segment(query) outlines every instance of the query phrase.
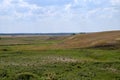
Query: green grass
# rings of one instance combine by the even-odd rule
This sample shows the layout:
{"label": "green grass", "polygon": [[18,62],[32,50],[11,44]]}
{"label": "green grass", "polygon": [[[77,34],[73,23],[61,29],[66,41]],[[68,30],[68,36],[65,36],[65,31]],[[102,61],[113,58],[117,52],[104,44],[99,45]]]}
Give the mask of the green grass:
{"label": "green grass", "polygon": [[[42,50],[38,48],[44,47],[48,47],[50,42],[50,44],[58,43],[60,41],[55,41],[53,40],[49,41],[39,40],[38,44],[34,44],[38,42],[32,42],[35,40],[31,41],[31,44],[23,45],[25,44],[17,45],[9,45],[13,43],[11,43],[8,45],[0,46],[0,80],[120,80],[120,50],[113,50],[89,49],[56,49],[58,50],[52,49],[44,49]],[[16,39],[19,40],[19,39],[20,38]],[[0,43],[0,44],[4,44],[2,43]],[[42,43],[44,44],[39,44]]]}

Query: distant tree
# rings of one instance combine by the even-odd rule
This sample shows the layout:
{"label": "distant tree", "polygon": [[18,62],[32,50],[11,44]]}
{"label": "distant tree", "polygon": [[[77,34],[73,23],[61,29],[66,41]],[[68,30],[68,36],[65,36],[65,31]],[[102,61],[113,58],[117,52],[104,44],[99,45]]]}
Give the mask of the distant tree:
{"label": "distant tree", "polygon": [[87,34],[84,32],[80,32],[82,33],[78,33],[81,34]]}
{"label": "distant tree", "polygon": [[0,36],[0,41],[2,39]]}
{"label": "distant tree", "polygon": [[72,33],[72,35],[76,35],[76,33]]}

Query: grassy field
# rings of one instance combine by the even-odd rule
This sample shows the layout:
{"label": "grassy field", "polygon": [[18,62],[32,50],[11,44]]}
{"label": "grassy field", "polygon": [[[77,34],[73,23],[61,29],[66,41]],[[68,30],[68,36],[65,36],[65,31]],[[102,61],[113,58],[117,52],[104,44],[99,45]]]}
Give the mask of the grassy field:
{"label": "grassy field", "polygon": [[77,48],[75,49],[70,49],[66,48],[62,49],[55,49],[50,48],[50,46],[55,44],[62,43],[68,36],[62,37],[64,36],[59,37],[45,36],[40,37],[39,36],[35,37],[1,37],[0,40],[0,80],[120,80],[120,50],[118,49],[112,49],[114,50],[97,48],[81,49]]}

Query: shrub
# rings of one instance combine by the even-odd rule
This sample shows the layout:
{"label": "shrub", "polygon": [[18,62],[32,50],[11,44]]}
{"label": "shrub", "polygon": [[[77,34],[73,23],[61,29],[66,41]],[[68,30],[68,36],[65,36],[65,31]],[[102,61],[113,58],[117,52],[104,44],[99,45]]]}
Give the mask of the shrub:
{"label": "shrub", "polygon": [[8,51],[8,49],[2,49],[2,51]]}
{"label": "shrub", "polygon": [[20,51],[15,52],[18,54],[22,54],[22,52]]}
{"label": "shrub", "polygon": [[8,77],[8,74],[6,70],[1,70],[0,68],[0,78],[3,78]]}
{"label": "shrub", "polygon": [[44,74],[45,76],[45,80],[57,80],[57,78],[56,73],[52,73],[48,72]]}
{"label": "shrub", "polygon": [[38,80],[38,76],[32,73],[26,72],[22,73],[20,73],[15,76],[15,80]]}

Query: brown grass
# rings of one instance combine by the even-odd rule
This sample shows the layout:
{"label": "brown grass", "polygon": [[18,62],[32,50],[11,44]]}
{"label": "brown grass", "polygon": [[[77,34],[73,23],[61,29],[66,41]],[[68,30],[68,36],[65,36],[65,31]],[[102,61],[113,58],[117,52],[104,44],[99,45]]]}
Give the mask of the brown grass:
{"label": "brown grass", "polygon": [[93,33],[83,34],[79,34],[72,36],[68,38],[63,42],[62,42],[58,44],[54,46],[56,46],[60,48],[79,48],[94,47],[106,47],[104,46],[108,47],[113,46],[115,47],[116,45],[119,49],[120,45],[120,31],[109,31],[105,32],[101,32]]}

